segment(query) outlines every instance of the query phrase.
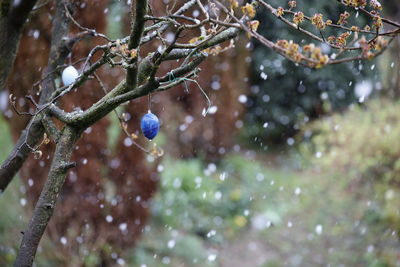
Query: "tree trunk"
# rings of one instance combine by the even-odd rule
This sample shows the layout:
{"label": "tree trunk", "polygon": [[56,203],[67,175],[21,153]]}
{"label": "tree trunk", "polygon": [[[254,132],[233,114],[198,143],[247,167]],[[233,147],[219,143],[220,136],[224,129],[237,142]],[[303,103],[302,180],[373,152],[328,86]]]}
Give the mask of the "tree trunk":
{"label": "tree trunk", "polygon": [[65,127],[59,140],[56,146],[56,149],[47,180],[35,208],[27,229],[24,233],[20,249],[14,266],[32,266],[38,245],[42,236],[53,213],[57,199],[65,180],[68,169],[75,165],[69,162],[73,151],[75,147],[75,143],[78,139],[80,135],[79,131],[73,128]]}
{"label": "tree trunk", "polygon": [[14,6],[14,1],[6,0],[0,2],[0,90],[3,90],[6,83],[7,78],[13,66],[16,55],[17,50],[19,43],[23,26],[28,17],[28,16],[36,2],[36,0],[31,0],[23,1],[19,4]]}

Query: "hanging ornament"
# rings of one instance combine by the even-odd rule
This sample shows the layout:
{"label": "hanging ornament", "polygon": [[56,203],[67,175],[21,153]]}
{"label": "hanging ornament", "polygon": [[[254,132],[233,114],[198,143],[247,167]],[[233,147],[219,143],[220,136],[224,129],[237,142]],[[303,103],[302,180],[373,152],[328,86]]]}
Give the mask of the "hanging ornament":
{"label": "hanging ornament", "polygon": [[144,136],[150,140],[152,140],[157,134],[159,130],[160,125],[158,117],[155,115],[149,110],[149,112],[142,117],[141,122],[141,129]]}
{"label": "hanging ornament", "polygon": [[67,86],[68,86],[73,83],[77,79],[79,75],[77,70],[76,69],[76,68],[71,65],[69,66],[63,70],[62,75],[62,80],[64,85]]}

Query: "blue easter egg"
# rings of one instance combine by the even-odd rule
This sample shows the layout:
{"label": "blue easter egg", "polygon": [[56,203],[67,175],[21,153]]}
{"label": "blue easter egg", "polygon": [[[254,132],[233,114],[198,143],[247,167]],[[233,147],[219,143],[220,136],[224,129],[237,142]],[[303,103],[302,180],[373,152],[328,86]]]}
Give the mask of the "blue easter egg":
{"label": "blue easter egg", "polygon": [[156,136],[159,130],[160,125],[159,120],[157,116],[149,112],[142,117],[141,122],[141,130],[145,137],[151,140]]}

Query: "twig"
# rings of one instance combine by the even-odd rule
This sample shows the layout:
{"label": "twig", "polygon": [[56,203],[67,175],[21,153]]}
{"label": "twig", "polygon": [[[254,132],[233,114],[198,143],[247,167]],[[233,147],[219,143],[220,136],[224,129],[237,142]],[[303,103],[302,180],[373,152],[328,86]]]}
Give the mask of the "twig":
{"label": "twig", "polygon": [[68,18],[80,29],[84,31],[86,31],[90,33],[91,34],[96,37],[100,37],[110,42],[110,41],[113,41],[105,35],[106,34],[98,33],[96,30],[85,27],[79,24],[73,17],[68,9],[67,5],[65,4],[64,3],[65,12]]}

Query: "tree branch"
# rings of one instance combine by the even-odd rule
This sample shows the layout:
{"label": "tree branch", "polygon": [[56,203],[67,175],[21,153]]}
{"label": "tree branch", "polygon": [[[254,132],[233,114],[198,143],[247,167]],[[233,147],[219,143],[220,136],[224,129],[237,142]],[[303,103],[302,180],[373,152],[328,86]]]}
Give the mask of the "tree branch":
{"label": "tree branch", "polygon": [[[75,113],[67,113],[56,106],[52,105],[49,107],[51,114],[63,122],[78,127],[87,127],[106,115],[114,109],[120,104],[147,94],[157,89],[160,82],[168,82],[168,76],[164,76],[163,78],[157,79],[152,83],[147,83],[133,90],[126,90],[128,85],[126,81],[123,81],[113,89],[109,93],[88,109],[83,112]],[[237,28],[231,28],[221,32],[206,42],[201,44],[200,49],[205,49],[234,38],[242,31]],[[198,54],[197,56],[193,55],[195,60],[172,71],[175,77],[178,78],[188,73],[196,68],[205,58],[205,54]],[[172,58],[167,57],[164,59],[181,58],[190,54],[194,49],[180,49],[179,52],[174,54]],[[143,65],[148,63],[149,67],[139,67],[142,71],[147,73],[151,72],[152,65],[149,62],[149,58],[146,60],[142,60]],[[144,80],[147,75],[139,73],[139,77]]]}
{"label": "tree branch", "polygon": [[[55,68],[64,61],[68,54],[70,49],[70,45],[64,37],[67,36],[69,27],[69,21],[65,13],[64,7],[64,3],[67,0],[58,0],[56,4],[56,13],[53,21],[51,46],[48,64],[44,72],[43,76],[46,77],[43,81],[43,87],[39,102],[39,106],[47,102],[50,97],[55,90],[54,78],[56,77]],[[44,133],[44,129],[41,121],[42,117],[41,114],[33,117],[22,134],[11,152],[0,168],[0,192],[4,191],[15,175],[19,170],[31,151],[32,153],[31,147],[38,143]]]}
{"label": "tree branch", "polygon": [[43,115],[42,122],[43,126],[45,130],[45,131],[52,140],[56,143],[58,143],[59,137],[60,139],[61,134],[54,122],[53,122],[51,117],[46,113]]}
{"label": "tree branch", "polygon": [[[136,49],[137,51],[141,41],[141,39],[144,30],[145,20],[145,15],[147,14],[147,10],[148,0],[138,0],[136,1],[132,1],[132,28],[129,40],[128,47],[129,50]],[[137,78],[138,80],[138,65],[137,67],[138,56],[131,59],[129,63],[132,67],[128,68],[127,73],[127,89],[132,89],[136,87],[138,83]]]}
{"label": "tree branch", "polygon": [[19,251],[17,255],[16,261],[14,266],[32,266],[38,245],[50,219],[53,213],[57,200],[58,196],[65,181],[65,179],[68,169],[74,166],[74,164],[69,162],[73,151],[75,147],[75,143],[78,139],[81,133],[74,128],[66,127],[63,131],[58,143],[57,144],[54,156],[46,182],[34,210],[33,215],[24,234]]}
{"label": "tree branch", "polygon": [[[15,149],[17,156],[11,156],[8,167],[0,169],[0,185],[6,186],[21,166],[29,152],[30,144],[36,144],[43,134],[45,129],[56,142],[56,149],[48,176],[22,241],[20,250],[17,256],[16,266],[31,266],[39,243],[54,210],[58,195],[62,188],[67,172],[74,164],[69,162],[77,140],[85,129],[95,123],[122,104],[133,99],[159,91],[167,90],[195,76],[199,70],[198,66],[207,56],[206,50],[213,55],[230,48],[233,44],[223,48],[220,44],[233,39],[241,32],[245,32],[257,39],[263,44],[291,60],[306,65],[317,66],[319,58],[300,54],[299,45],[292,42],[274,42],[257,33],[258,22],[253,20],[256,5],[253,1],[240,9],[233,11],[234,1],[229,9],[218,0],[209,1],[208,11],[199,0],[189,0],[171,16],[174,6],[163,17],[147,16],[148,0],[135,0],[132,5],[132,28],[129,37],[122,40],[110,40],[109,44],[94,47],[86,58],[83,71],[71,85],[56,89],[54,82],[57,66],[63,62],[69,51],[69,47],[63,38],[68,32],[68,20],[64,6],[66,0],[58,0],[55,19],[53,21],[52,43],[49,61],[42,80],[44,86],[35,115],[24,132]],[[107,94],[83,112],[66,112],[57,106],[57,100],[82,84],[93,74],[101,84],[100,78],[95,74],[96,70],[107,62],[113,67],[121,66],[127,69],[127,76]],[[156,38],[163,44],[162,49],[149,54],[142,60],[139,55],[140,46]],[[158,77],[157,72],[159,67],[168,60],[178,60],[180,66]],[[205,19],[190,18],[183,14],[197,3]],[[298,27],[299,23],[293,23],[285,19],[284,22],[302,32],[314,40],[325,42],[325,39]],[[178,43],[177,40],[183,31],[188,31],[194,38],[187,43]],[[51,120],[49,114],[66,124],[60,133]],[[172,25],[177,26],[172,42],[164,32]],[[96,51],[102,51],[102,57],[86,69]],[[94,34],[94,30],[80,26],[71,15],[71,19],[82,30]],[[155,23],[145,29],[145,21],[151,21]],[[237,17],[236,12],[241,12],[243,17]],[[268,5],[270,11],[275,12],[275,9]],[[327,55],[316,54],[326,59]],[[328,58],[329,64],[336,63]],[[113,62],[114,58],[118,58],[119,62]],[[1,171],[8,172],[2,175]]]}

